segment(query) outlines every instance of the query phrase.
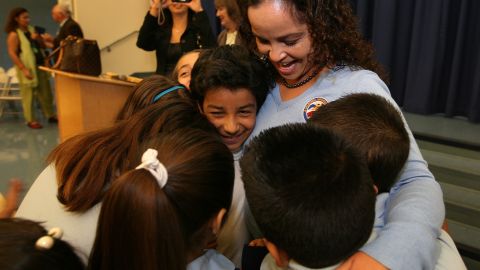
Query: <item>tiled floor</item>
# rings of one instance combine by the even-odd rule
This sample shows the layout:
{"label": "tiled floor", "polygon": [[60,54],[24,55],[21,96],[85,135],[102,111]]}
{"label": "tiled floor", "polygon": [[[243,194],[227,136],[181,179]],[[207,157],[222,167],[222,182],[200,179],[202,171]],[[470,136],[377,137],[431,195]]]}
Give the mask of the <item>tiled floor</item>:
{"label": "tiled floor", "polygon": [[23,180],[24,184],[24,192],[26,192],[31,184],[42,170],[45,166],[45,159],[48,154],[59,142],[57,124],[44,123],[44,129],[35,130],[28,128],[24,123],[22,116],[3,115],[0,120],[0,192],[4,193],[8,186],[8,180],[13,177],[17,177]]}

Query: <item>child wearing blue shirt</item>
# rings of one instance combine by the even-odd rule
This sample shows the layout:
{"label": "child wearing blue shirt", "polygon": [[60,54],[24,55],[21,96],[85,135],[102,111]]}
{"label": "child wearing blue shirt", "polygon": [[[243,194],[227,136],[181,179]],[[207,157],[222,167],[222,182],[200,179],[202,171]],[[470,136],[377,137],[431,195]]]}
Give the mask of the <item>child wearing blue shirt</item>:
{"label": "child wearing blue shirt", "polygon": [[200,110],[210,122],[215,126],[223,141],[233,154],[235,165],[235,180],[232,204],[223,228],[218,237],[218,245],[217,249],[229,258],[239,267],[240,263],[242,248],[250,239],[245,222],[245,214],[244,210],[245,202],[244,190],[238,161],[242,154],[243,145],[252,132],[256,122],[256,115],[266,96],[271,85],[266,79],[266,71],[258,58],[242,46],[234,45],[232,46],[223,46],[202,52],[192,71],[192,78],[190,84],[192,95],[197,101]]}
{"label": "child wearing blue shirt", "polygon": [[353,254],[367,242],[372,231],[375,215],[375,191],[367,165],[353,146],[331,131],[304,124],[290,124],[265,130],[247,146],[243,157],[240,161],[247,198],[253,215],[265,237],[265,244],[269,252],[263,261],[260,269],[321,269],[338,265]]}

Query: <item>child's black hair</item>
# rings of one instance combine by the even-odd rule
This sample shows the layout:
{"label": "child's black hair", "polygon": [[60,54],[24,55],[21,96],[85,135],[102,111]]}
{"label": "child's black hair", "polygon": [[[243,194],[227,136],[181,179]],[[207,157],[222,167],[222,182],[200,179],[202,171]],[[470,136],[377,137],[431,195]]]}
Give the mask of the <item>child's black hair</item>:
{"label": "child's black hair", "polygon": [[396,180],[408,157],[410,146],[410,140],[400,113],[392,104],[383,97],[372,94],[360,93],[348,95],[321,107],[315,112],[309,122],[314,125],[331,129],[338,133],[357,148],[366,159],[374,182],[378,188],[379,192],[388,192]]}
{"label": "child's black hair", "polygon": [[351,145],[331,131],[305,124],[291,124],[264,131],[249,144],[241,161],[242,177],[245,186],[247,199],[253,215],[266,239],[273,243],[290,257],[305,267],[318,268],[336,264],[352,255],[367,241],[373,228],[375,205],[375,194],[372,181],[367,166],[356,150]]}

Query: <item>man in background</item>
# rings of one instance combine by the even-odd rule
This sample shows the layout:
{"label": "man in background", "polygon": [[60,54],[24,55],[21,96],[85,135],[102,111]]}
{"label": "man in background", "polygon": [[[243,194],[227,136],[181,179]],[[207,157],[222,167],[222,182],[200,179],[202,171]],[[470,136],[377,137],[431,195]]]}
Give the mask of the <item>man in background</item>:
{"label": "man in background", "polygon": [[44,35],[44,39],[47,43],[47,46],[54,49],[58,48],[60,44],[60,41],[71,35],[81,38],[83,38],[83,33],[81,28],[79,24],[71,18],[71,12],[68,6],[63,4],[56,4],[52,9],[52,17],[55,22],[59,23],[60,28],[55,38],[47,34]]}

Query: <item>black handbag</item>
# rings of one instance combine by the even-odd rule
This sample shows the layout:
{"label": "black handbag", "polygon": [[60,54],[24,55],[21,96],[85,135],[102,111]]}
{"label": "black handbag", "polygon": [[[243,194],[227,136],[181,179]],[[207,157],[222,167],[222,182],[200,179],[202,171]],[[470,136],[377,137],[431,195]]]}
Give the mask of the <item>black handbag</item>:
{"label": "black handbag", "polygon": [[51,68],[58,69],[64,71],[94,76],[97,76],[101,74],[101,64],[100,51],[97,42],[94,40],[89,40],[73,36],[69,36],[60,42],[60,46],[49,55],[46,62],[48,63],[50,59],[58,53],[59,55],[55,63]]}

